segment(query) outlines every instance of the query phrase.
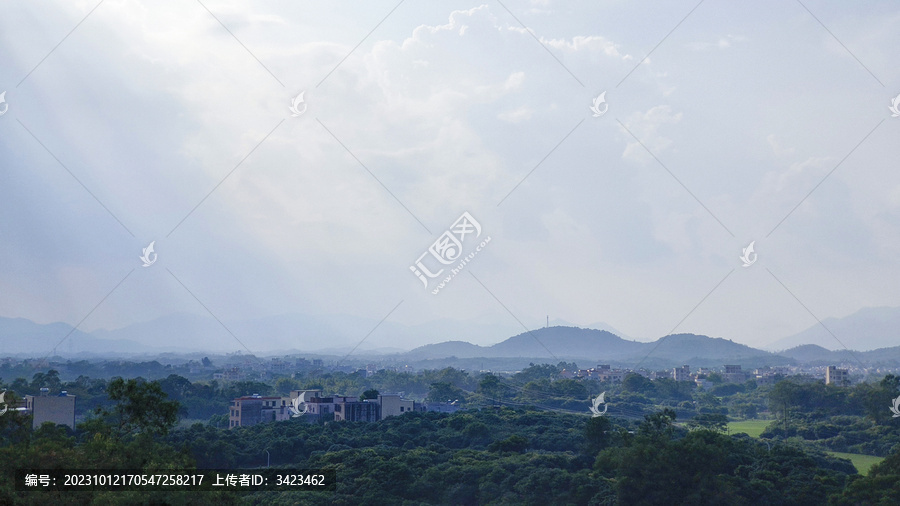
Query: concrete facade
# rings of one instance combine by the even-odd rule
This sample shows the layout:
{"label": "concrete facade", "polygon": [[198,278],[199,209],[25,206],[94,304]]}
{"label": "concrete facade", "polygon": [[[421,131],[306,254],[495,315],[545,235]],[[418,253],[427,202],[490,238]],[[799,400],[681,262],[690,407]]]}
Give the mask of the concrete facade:
{"label": "concrete facade", "polygon": [[43,422],[50,422],[68,426],[74,430],[75,428],[75,408],[76,396],[72,395],[68,395],[66,391],[62,391],[59,395],[50,395],[49,392],[42,392],[44,395],[37,396],[25,395],[25,405],[26,411],[32,414],[33,419],[32,424],[33,428],[38,428]]}

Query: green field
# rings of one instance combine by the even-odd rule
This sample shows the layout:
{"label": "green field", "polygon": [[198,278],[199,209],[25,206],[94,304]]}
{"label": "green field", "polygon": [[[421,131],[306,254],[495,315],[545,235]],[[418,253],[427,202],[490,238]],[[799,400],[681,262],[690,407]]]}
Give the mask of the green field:
{"label": "green field", "polygon": [[745,421],[729,422],[727,426],[730,433],[734,434],[741,433],[745,433],[754,438],[758,438],[760,435],[772,420],[743,420]]}
{"label": "green field", "polygon": [[835,457],[849,459],[857,470],[860,475],[867,475],[870,469],[874,464],[879,463],[884,460],[884,457],[880,457],[861,454],[857,454],[828,451],[827,453]]}
{"label": "green field", "polygon": [[[729,434],[745,433],[752,437],[758,438],[763,431],[773,420],[744,420],[746,421],[728,422]],[[866,475],[871,467],[875,464],[881,462],[885,458],[867,455],[837,452],[829,452],[828,453],[834,457],[849,459],[857,470],[862,475]]]}

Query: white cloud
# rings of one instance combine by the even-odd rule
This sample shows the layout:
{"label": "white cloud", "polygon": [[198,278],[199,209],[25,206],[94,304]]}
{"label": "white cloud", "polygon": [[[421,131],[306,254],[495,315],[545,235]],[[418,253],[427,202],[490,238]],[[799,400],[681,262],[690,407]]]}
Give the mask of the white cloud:
{"label": "white cloud", "polygon": [[645,147],[657,156],[672,145],[672,140],[661,134],[660,129],[666,125],[677,124],[682,118],[682,113],[673,113],[670,105],[659,105],[652,108],[643,113],[632,113],[624,123],[628,129],[640,142],[635,141],[626,131],[622,133],[628,137],[629,141],[622,154],[623,159],[644,163],[653,159],[644,148]]}

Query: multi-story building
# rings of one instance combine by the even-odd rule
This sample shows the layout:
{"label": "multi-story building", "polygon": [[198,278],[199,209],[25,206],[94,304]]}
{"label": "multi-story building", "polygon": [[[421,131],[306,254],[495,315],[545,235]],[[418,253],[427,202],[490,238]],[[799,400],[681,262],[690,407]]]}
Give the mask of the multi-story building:
{"label": "multi-story building", "polygon": [[246,375],[239,367],[233,367],[220,373],[213,373],[213,379],[227,381],[239,381],[244,379]]}
{"label": "multi-story building", "polygon": [[379,394],[378,399],[378,403],[381,407],[381,420],[390,416],[396,416],[415,410],[415,402],[411,400],[402,399],[399,394]]}
{"label": "multi-story building", "polygon": [[725,365],[725,371],[723,375],[724,381],[730,383],[742,383],[747,380],[747,375],[742,370],[740,365]]}
{"label": "multi-story building", "polygon": [[57,395],[50,395],[48,388],[41,388],[40,396],[25,395],[25,411],[32,414],[32,425],[34,429],[38,428],[42,423],[49,422],[68,426],[74,430],[75,428],[75,408],[76,396],[68,394],[66,390]]}
{"label": "multi-story building", "polygon": [[289,397],[264,397],[257,394],[238,398],[231,401],[230,416],[230,427],[246,426],[264,422],[287,420],[293,417],[292,407],[295,399],[300,398],[303,420],[310,423],[329,421],[377,421],[387,417],[399,415],[413,411],[425,411],[427,407],[411,400],[403,399],[400,394],[391,394],[379,395],[377,400],[360,400],[354,396],[321,396],[321,390],[292,390]]}
{"label": "multi-story building", "polygon": [[672,379],[676,381],[691,381],[692,379],[690,372],[690,365],[684,365],[680,367],[673,368],[672,375]]}
{"label": "multi-story building", "polygon": [[255,393],[254,395],[241,397],[231,401],[229,417],[229,427],[249,426],[265,422],[286,420],[290,418],[290,398],[277,396],[261,396]]}
{"label": "multi-story building", "polygon": [[377,402],[366,400],[360,401],[355,397],[344,397],[336,399],[334,407],[334,419],[337,421],[362,421],[373,422],[381,419],[381,407]]}
{"label": "multi-story building", "polygon": [[840,386],[846,386],[850,384],[848,369],[841,369],[836,366],[828,366],[826,370],[826,384],[832,384]]}
{"label": "multi-story building", "polygon": [[619,370],[614,370],[609,369],[605,370],[601,370],[598,374],[598,379],[601,381],[607,381],[613,383],[621,383],[624,379],[625,371]]}
{"label": "multi-story building", "polygon": [[295,390],[290,392],[290,402],[298,397],[302,397],[301,401],[305,404],[306,408],[305,419],[310,422],[323,421],[329,421],[334,419],[335,407],[335,398],[331,396],[325,397],[321,397],[321,390]]}

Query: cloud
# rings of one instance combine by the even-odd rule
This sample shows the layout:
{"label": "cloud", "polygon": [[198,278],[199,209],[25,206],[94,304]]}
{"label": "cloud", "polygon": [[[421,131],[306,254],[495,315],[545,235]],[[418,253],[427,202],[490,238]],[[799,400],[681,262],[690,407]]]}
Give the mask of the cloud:
{"label": "cloud", "polygon": [[694,51],[708,51],[712,49],[725,50],[731,48],[736,43],[742,43],[747,41],[747,38],[743,36],[736,36],[730,34],[719,38],[714,42],[693,42],[686,45],[688,48]]}
{"label": "cloud", "polygon": [[653,159],[644,148],[645,147],[658,156],[672,145],[672,141],[658,132],[666,125],[678,124],[682,118],[682,113],[673,113],[671,106],[665,105],[659,105],[652,108],[643,113],[634,113],[628,116],[624,123],[628,129],[640,142],[634,141],[632,137],[625,132],[622,133],[630,139],[622,154],[622,158],[634,162],[645,163]]}

